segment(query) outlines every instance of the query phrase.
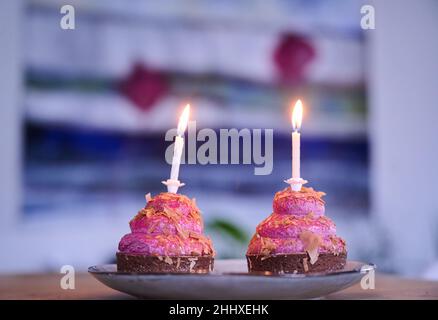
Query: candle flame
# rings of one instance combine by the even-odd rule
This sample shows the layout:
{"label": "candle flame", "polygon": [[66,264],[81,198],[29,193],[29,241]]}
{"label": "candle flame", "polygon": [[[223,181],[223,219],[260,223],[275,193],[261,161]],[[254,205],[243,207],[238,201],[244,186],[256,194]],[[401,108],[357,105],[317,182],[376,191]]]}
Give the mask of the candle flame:
{"label": "candle flame", "polygon": [[292,125],[294,130],[299,130],[301,127],[302,122],[303,108],[301,100],[299,98],[296,103],[293,110],[292,115]]}
{"label": "candle flame", "polygon": [[183,135],[188,123],[190,111],[190,104],[187,104],[184,109],[180,117],[177,129],[177,133],[180,137],[181,136]]}

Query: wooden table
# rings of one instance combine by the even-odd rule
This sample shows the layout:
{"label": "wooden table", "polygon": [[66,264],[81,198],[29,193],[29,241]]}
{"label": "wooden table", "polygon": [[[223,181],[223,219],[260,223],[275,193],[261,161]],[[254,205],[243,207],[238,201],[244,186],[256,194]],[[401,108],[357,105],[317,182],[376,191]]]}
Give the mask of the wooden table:
{"label": "wooden table", "polygon": [[[40,274],[38,275],[26,275],[0,276],[0,299],[133,299],[128,295],[124,294],[111,289],[105,286],[96,280],[89,274],[76,274],[75,290],[64,290],[60,288],[60,284],[61,274]],[[381,274],[377,274],[375,283],[376,287],[374,290],[362,290],[359,284],[344,290],[327,296],[326,299],[438,299],[438,282],[407,279],[399,277]]]}

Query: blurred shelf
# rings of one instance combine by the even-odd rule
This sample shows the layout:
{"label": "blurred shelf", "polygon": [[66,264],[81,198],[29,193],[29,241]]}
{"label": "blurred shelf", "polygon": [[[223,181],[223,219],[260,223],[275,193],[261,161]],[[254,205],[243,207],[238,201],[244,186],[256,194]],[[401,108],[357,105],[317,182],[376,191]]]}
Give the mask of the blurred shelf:
{"label": "blurred shelf", "polygon": [[[62,125],[133,134],[164,132],[175,126],[182,100],[189,96],[194,108],[193,119],[197,120],[198,128],[271,128],[282,133],[290,133],[289,112],[284,92],[273,87],[278,85],[278,75],[271,56],[284,32],[300,33],[306,36],[317,52],[316,58],[309,66],[301,85],[305,94],[309,91],[307,87],[317,86],[330,88],[321,94],[309,94],[307,101],[310,106],[303,130],[307,136],[323,136],[334,138],[366,137],[364,58],[362,53],[364,44],[359,25],[359,0],[330,3],[320,1],[245,1],[233,2],[201,1],[131,1],[129,6],[122,0],[75,1],[77,28],[72,32],[66,32],[59,27],[59,7],[66,3],[56,0],[29,0],[27,13],[26,70],[36,76],[56,83],[59,79],[50,76],[56,74],[66,78],[99,79],[113,83],[126,78],[136,63],[158,70],[172,83],[171,93],[147,111],[135,107],[130,101],[114,92],[88,91],[84,92],[77,88],[39,88],[29,83],[25,102],[27,120],[33,123],[56,126]],[[220,78],[218,83],[209,84],[209,75]],[[171,76],[175,75],[185,75],[175,81]],[[344,90],[342,97],[336,96],[338,90]]]}
{"label": "blurred shelf", "polygon": [[[182,99],[175,96],[169,96],[164,98],[156,105],[146,112],[134,106],[125,98],[115,93],[81,93],[73,91],[30,90],[26,95],[25,104],[27,120],[33,123],[55,126],[59,125],[135,134],[164,132],[176,126]],[[197,121],[197,129],[208,128],[216,129],[221,128],[271,128],[278,132],[285,134],[291,132],[288,110],[274,109],[267,107],[254,109],[246,106],[216,102],[209,99],[194,98],[189,101],[193,105],[191,118]],[[366,120],[364,115],[344,112],[333,112],[329,113],[318,110],[309,110],[302,130],[307,137],[316,136],[328,137],[341,139],[366,136]]]}

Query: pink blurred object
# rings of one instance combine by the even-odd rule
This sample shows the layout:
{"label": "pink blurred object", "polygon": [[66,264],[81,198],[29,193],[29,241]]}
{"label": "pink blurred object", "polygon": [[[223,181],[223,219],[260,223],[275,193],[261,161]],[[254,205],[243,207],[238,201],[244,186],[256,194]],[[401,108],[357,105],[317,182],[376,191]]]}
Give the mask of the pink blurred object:
{"label": "pink blurred object", "polygon": [[120,83],[119,88],[120,92],[133,102],[135,106],[143,110],[148,110],[169,92],[169,85],[167,79],[161,72],[147,68],[140,64],[136,64],[128,77]]}
{"label": "pink blurred object", "polygon": [[282,35],[280,42],[276,48],[273,55],[273,59],[279,75],[280,81],[286,83],[296,83],[305,79],[305,70],[306,68],[316,55],[315,49],[313,47],[304,37],[291,34]]}

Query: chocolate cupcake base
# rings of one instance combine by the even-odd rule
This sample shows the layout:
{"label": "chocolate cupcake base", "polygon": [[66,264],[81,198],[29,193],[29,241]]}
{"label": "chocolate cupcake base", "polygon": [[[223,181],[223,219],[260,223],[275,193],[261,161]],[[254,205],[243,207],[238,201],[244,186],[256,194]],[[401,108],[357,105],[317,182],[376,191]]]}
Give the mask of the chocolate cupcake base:
{"label": "chocolate cupcake base", "polygon": [[249,272],[270,272],[278,274],[287,273],[302,273],[323,272],[339,270],[343,268],[346,263],[347,253],[343,253],[336,255],[335,254],[323,253],[319,254],[318,260],[313,264],[310,263],[310,258],[307,253],[300,253],[296,254],[261,255],[246,255]]}
{"label": "chocolate cupcake base", "polygon": [[214,258],[211,256],[177,256],[173,257],[167,256],[150,256],[138,254],[128,254],[119,252],[116,254],[117,262],[117,270],[121,272],[152,273],[207,273],[213,270],[214,264]]}

